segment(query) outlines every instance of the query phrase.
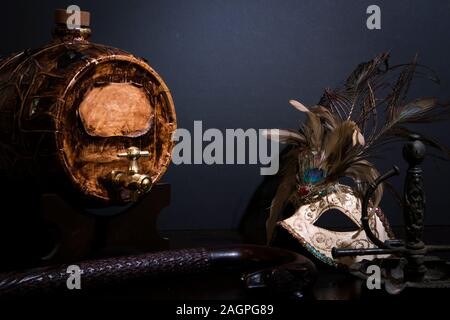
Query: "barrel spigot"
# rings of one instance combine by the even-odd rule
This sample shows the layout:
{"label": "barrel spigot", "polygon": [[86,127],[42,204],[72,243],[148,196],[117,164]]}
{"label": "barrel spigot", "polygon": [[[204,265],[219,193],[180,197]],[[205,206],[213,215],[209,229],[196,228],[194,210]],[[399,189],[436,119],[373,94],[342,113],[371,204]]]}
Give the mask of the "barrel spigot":
{"label": "barrel spigot", "polygon": [[150,153],[147,151],[142,151],[136,147],[129,147],[125,153],[119,153],[117,156],[120,158],[127,158],[130,162],[127,172],[117,171],[115,170],[111,172],[110,177],[112,184],[117,188],[123,188],[131,191],[131,201],[137,201],[140,196],[145,193],[149,192],[152,186],[152,180],[148,175],[139,173],[140,169],[139,166],[138,161],[140,157],[149,157]]}

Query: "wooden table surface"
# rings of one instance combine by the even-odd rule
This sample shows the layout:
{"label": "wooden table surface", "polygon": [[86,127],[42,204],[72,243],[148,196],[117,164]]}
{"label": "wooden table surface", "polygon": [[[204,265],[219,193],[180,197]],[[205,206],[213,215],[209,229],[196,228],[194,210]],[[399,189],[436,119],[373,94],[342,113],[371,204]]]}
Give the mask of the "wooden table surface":
{"label": "wooden table surface", "polygon": [[[319,276],[313,291],[313,298],[320,300],[345,300],[373,298],[392,298],[383,292],[368,292],[363,282],[355,277],[347,273],[338,271],[325,267],[317,260],[313,260],[316,264],[319,270]],[[237,230],[172,230],[160,232],[163,236],[168,238],[170,243],[170,248],[177,249],[204,246],[222,246],[245,243]],[[204,283],[185,292],[175,290],[181,299],[228,299],[233,300],[248,297],[239,290],[239,282],[229,280],[220,275],[218,275],[206,283],[214,283],[214,286],[206,285],[201,279],[197,284]],[[450,226],[426,226],[424,239],[427,244],[441,244],[450,243]],[[402,233],[402,227],[393,227],[396,236],[401,237]],[[418,295],[430,295],[422,290]],[[448,254],[441,257],[450,259],[450,255]],[[393,297],[397,299],[400,297]]]}

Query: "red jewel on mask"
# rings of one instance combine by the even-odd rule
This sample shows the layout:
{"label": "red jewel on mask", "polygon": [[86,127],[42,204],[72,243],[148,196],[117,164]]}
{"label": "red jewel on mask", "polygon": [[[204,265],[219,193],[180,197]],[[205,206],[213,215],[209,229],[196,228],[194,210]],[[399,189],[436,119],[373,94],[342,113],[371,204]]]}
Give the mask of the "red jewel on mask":
{"label": "red jewel on mask", "polygon": [[306,196],[309,192],[310,191],[308,187],[304,186],[301,186],[300,188],[299,186],[298,193],[300,196]]}

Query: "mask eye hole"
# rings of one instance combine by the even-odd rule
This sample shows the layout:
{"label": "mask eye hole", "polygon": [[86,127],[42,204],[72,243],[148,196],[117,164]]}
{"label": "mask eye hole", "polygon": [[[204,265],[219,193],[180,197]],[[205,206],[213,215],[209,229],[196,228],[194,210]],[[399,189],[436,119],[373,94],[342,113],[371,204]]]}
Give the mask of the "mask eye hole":
{"label": "mask eye hole", "polygon": [[361,228],[341,211],[337,209],[329,209],[321,214],[321,216],[317,219],[313,225],[317,227],[332,231],[339,232],[348,232],[357,231]]}

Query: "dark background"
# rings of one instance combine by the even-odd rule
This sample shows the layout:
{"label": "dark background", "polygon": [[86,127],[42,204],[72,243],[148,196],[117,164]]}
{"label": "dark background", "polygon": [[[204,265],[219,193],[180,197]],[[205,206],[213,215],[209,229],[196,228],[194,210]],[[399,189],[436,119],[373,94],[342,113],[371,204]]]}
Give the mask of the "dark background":
{"label": "dark background", "polygon": [[[202,120],[204,129],[211,128],[296,128],[303,117],[286,103],[293,97],[308,106],[318,102],[324,87],[334,87],[342,82],[358,63],[369,60],[379,52],[390,51],[393,63],[409,62],[417,52],[421,62],[437,71],[442,82],[439,87],[423,81],[412,88],[411,96],[437,95],[444,100],[450,100],[450,1],[383,1],[247,0],[75,1],[17,1],[2,1],[0,22],[1,38],[0,55],[39,46],[49,41],[54,9],[76,4],[91,13],[92,41],[119,47],[146,59],[159,72],[170,88],[175,102],[179,127],[192,129],[194,120]],[[163,229],[225,229],[237,227],[252,194],[262,180],[258,165],[172,165],[162,180],[172,184],[172,205],[161,213],[159,225]],[[450,224],[449,205],[450,166],[446,163],[428,158],[424,165],[427,196],[427,224]],[[381,7],[382,30],[371,30],[366,29],[366,7],[374,3]],[[427,125],[423,131],[450,146],[449,123]],[[400,156],[401,148],[395,148],[376,163],[382,172],[396,162],[404,172],[405,166]],[[400,223],[400,212],[391,197],[386,196],[381,205],[394,224]],[[394,181],[401,187],[402,177]]]}

